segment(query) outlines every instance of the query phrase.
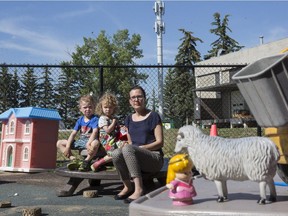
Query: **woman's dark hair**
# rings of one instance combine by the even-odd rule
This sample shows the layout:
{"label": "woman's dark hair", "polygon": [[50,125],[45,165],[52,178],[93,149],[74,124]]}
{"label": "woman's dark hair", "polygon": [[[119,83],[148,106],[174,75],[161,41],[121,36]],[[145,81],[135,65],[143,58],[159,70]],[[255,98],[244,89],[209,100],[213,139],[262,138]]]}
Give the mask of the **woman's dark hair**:
{"label": "woman's dark hair", "polygon": [[137,86],[132,87],[129,92],[129,93],[133,90],[137,90],[137,89],[142,91],[144,97],[146,100],[146,93],[144,89],[140,86],[137,85]]}

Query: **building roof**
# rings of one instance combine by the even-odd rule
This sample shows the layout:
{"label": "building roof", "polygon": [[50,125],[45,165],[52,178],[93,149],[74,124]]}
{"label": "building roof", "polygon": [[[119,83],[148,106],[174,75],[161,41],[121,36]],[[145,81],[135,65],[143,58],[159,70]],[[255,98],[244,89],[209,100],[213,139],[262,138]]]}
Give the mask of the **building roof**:
{"label": "building roof", "polygon": [[61,120],[61,118],[57,110],[49,109],[45,108],[31,107],[25,107],[21,108],[11,108],[0,115],[0,120],[8,120],[13,113],[16,117],[17,118],[25,118],[40,119],[57,120]]}
{"label": "building roof", "polygon": [[202,61],[196,64],[197,65],[218,64],[249,64],[263,58],[279,54],[285,51],[287,51],[288,45],[288,38],[284,38],[279,40],[266,43],[250,48],[244,48],[236,52],[234,52],[211,58],[207,60]]}

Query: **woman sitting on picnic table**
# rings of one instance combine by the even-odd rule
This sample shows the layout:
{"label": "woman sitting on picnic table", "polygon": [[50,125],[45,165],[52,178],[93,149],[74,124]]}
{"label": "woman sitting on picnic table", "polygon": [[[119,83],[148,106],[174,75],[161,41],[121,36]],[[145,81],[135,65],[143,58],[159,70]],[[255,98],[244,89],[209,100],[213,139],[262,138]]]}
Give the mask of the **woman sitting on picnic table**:
{"label": "woman sitting on picnic table", "polygon": [[[125,122],[128,132],[127,136],[128,140],[122,147],[117,149],[112,152],[113,163],[116,168],[123,183],[124,187],[119,194],[115,195],[115,200],[124,200],[125,203],[129,203],[143,195],[144,191],[143,192],[142,172],[151,173],[159,172],[163,165],[163,154],[162,150],[163,144],[163,131],[161,118],[157,113],[146,108],[145,101],[146,103],[146,94],[144,89],[139,86],[135,86],[130,90],[129,95],[130,99],[129,100],[130,104],[135,112],[132,114],[126,117]],[[131,177],[134,182],[134,188],[131,182]]]}

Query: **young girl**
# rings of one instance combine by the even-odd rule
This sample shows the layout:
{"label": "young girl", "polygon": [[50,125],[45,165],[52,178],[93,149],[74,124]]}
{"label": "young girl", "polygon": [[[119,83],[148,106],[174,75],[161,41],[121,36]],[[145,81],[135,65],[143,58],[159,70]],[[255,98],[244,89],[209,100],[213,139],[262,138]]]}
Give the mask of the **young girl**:
{"label": "young girl", "polygon": [[173,200],[173,205],[183,206],[184,205],[189,205],[193,203],[193,199],[197,194],[195,189],[193,185],[192,176],[192,169],[193,165],[192,161],[187,154],[177,154],[170,159],[168,166],[167,179],[167,183],[166,187],[170,189],[169,193],[169,197]]}
{"label": "young girl", "polygon": [[103,165],[107,163],[112,161],[111,152],[115,149],[121,146],[124,140],[126,140],[125,128],[120,128],[120,127],[115,116],[118,108],[118,103],[116,97],[112,93],[106,92],[99,100],[99,102],[96,108],[96,113],[100,116],[98,125],[99,129],[99,138],[100,142],[106,150],[107,154],[105,157],[95,162],[91,166],[92,171],[96,171]]}

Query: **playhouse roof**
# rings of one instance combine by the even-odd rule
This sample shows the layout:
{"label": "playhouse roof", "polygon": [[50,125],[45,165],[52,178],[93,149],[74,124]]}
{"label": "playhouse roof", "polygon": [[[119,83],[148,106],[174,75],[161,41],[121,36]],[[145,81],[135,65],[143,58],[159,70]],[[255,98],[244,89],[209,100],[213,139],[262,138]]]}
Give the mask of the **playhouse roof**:
{"label": "playhouse roof", "polygon": [[12,114],[13,112],[17,119],[18,118],[33,118],[42,119],[57,120],[61,120],[61,118],[58,112],[58,111],[52,109],[33,107],[25,107],[21,108],[11,108],[0,115],[0,120],[7,120]]}

